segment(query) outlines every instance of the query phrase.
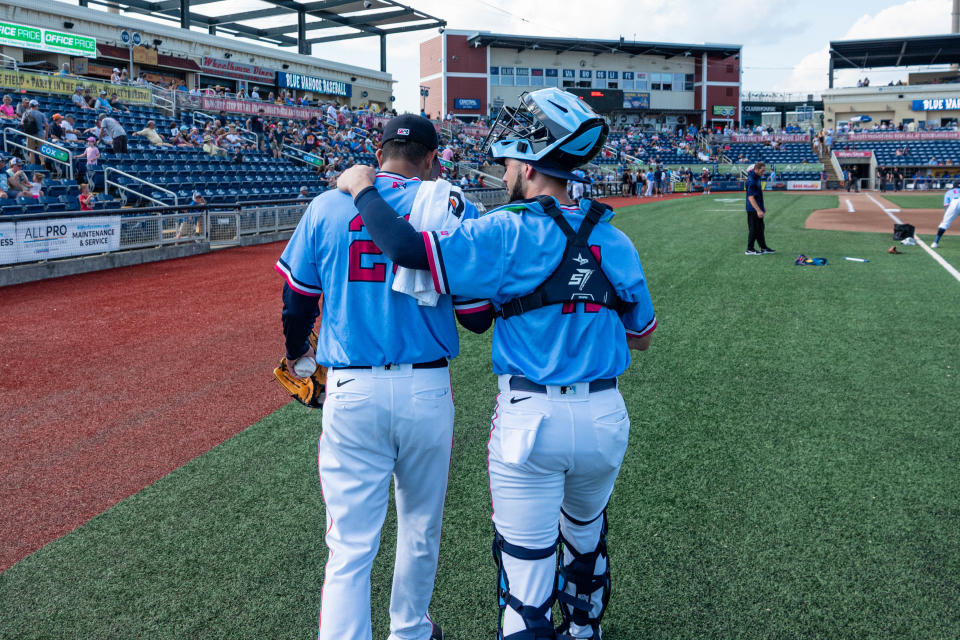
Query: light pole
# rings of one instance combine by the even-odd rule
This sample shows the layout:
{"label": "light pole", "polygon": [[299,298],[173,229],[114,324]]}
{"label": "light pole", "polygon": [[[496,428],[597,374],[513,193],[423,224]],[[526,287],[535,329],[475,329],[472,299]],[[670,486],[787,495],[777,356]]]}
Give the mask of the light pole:
{"label": "light pole", "polygon": [[425,105],[426,99],[429,95],[429,87],[425,86],[420,86],[420,95],[422,99],[421,102],[422,102],[421,111],[425,114]]}

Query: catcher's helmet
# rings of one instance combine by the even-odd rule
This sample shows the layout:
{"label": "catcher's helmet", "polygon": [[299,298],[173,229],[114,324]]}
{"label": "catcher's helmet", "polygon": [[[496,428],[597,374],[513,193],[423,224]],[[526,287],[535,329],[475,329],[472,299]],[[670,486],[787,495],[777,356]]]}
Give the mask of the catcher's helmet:
{"label": "catcher's helmet", "polygon": [[497,161],[512,158],[531,164],[549,174],[568,179],[585,181],[569,172],[574,168],[587,163],[601,150],[608,133],[608,124],[582,100],[572,94],[557,88],[546,88],[537,91],[522,93],[518,107],[503,107],[482,147]]}

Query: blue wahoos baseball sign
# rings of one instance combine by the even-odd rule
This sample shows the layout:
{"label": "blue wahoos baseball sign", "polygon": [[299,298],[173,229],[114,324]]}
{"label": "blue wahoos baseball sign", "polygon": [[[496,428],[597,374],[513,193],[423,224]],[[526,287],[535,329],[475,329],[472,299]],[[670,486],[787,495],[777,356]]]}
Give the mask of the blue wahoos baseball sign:
{"label": "blue wahoos baseball sign", "polygon": [[352,85],[349,83],[296,73],[278,72],[278,87],[346,97],[352,97]]}
{"label": "blue wahoos baseball sign", "polygon": [[960,110],[960,97],[955,97],[951,98],[940,98],[916,100],[912,100],[912,110],[917,111]]}
{"label": "blue wahoos baseball sign", "polygon": [[455,98],[455,109],[470,110],[479,110],[481,107],[481,103],[480,99],[466,98]]}

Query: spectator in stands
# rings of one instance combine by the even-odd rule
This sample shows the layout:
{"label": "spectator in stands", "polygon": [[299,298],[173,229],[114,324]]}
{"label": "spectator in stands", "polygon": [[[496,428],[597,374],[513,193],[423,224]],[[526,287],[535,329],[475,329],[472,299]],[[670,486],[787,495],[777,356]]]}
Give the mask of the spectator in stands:
{"label": "spectator in stands", "polygon": [[114,67],[112,71],[110,82],[113,84],[119,84],[121,80],[121,76],[119,68]]}
{"label": "spectator in stands", "polygon": [[102,113],[99,117],[99,123],[101,131],[101,140],[109,137],[112,143],[112,149],[114,153],[127,153],[127,133],[117,120]]}
{"label": "spectator in stands", "polygon": [[8,94],[3,96],[2,103],[0,106],[0,118],[11,119],[16,119],[16,110],[12,103],[12,97]]}
{"label": "spectator in stands", "polygon": [[245,124],[247,129],[257,136],[258,144],[258,150],[263,151],[265,147],[264,124],[264,109],[260,108],[256,114],[247,119]]}
{"label": "spectator in stands", "polygon": [[229,129],[224,138],[224,145],[229,152],[235,152],[242,148],[243,144],[243,140],[238,131],[236,124],[230,124]]}
{"label": "spectator in stands", "polygon": [[117,111],[121,110],[125,113],[130,113],[130,111],[121,101],[116,93],[112,93],[109,102],[110,107],[113,111]]}
{"label": "spectator in stands", "polygon": [[298,193],[297,200],[309,200],[310,198],[307,186],[301,186]]}
{"label": "spectator in stands", "polygon": [[16,107],[15,112],[18,118],[22,118],[23,115],[29,111],[30,107],[30,97],[24,96],[21,101]]}
{"label": "spectator in stands", "polygon": [[239,100],[247,100],[248,98],[245,88],[242,86],[236,91],[235,98]]}
{"label": "spectator in stands", "polygon": [[43,174],[39,172],[35,172],[30,183],[30,196],[38,201],[44,195],[42,189]]}
{"label": "spectator in stands", "polygon": [[7,192],[10,197],[15,197],[29,192],[31,187],[31,182],[22,169],[23,162],[20,158],[14,157],[9,160],[10,167],[7,169],[8,179],[8,188]]}
{"label": "spectator in stands", "polygon": [[91,109],[95,109],[97,104],[97,98],[92,93],[92,89],[89,87],[85,88],[83,98],[87,105]]}
{"label": "spectator in stands", "polygon": [[129,80],[128,74],[128,70],[125,68],[121,71],[120,78],[120,83],[123,84],[127,84]]}
{"label": "spectator in stands", "polygon": [[62,125],[63,117],[60,113],[51,115],[51,122],[49,129],[49,139],[55,142],[59,142],[63,140],[65,136],[65,132]]}
{"label": "spectator in stands", "polygon": [[74,93],[71,97],[71,102],[77,107],[83,109],[88,109],[90,108],[87,104],[84,98],[83,93],[83,88],[80,84],[76,88]]}
{"label": "spectator in stands", "polygon": [[[250,99],[259,101],[261,98],[257,87],[255,86],[254,86],[251,91],[250,95]],[[262,109],[261,112],[262,114]]]}
{"label": "spectator in stands", "polygon": [[91,167],[96,167],[100,154],[97,144],[97,138],[91,136],[87,138],[87,145],[82,153],[73,157],[76,159],[85,158],[86,162],[87,174]]}
{"label": "spectator in stands", "polygon": [[94,197],[90,190],[89,184],[84,183],[80,185],[80,195],[78,196],[78,200],[81,211],[88,211],[93,210],[93,199]]}
{"label": "spectator in stands", "polygon": [[70,70],[69,63],[63,63],[60,70],[55,74],[60,77],[63,77],[71,75]]}
{"label": "spectator in stands", "polygon": [[147,122],[147,123],[145,128],[132,134],[132,135],[146,138],[152,146],[171,146],[170,144],[165,142],[160,134],[156,130],[156,126],[155,121],[151,120]]}
{"label": "spectator in stands", "polygon": [[[193,215],[179,218],[179,224],[175,239],[179,239],[186,235],[190,235],[191,225],[194,229],[196,235],[202,234],[202,216]],[[202,194],[198,191],[194,191],[189,206],[193,208],[200,207],[205,207],[207,204]]]}
{"label": "spectator in stands", "polygon": [[[21,130],[30,137],[26,140],[28,149],[35,151],[39,151],[42,141],[48,139],[49,135],[49,124],[45,115],[39,109],[39,104],[37,100],[29,100],[29,110],[22,116],[21,123]],[[30,154],[31,163],[37,163],[37,158],[36,154]]]}
{"label": "spectator in stands", "polygon": [[211,156],[226,156],[226,150],[221,148],[215,144],[214,137],[211,135],[205,135],[204,137],[203,152]]}
{"label": "spectator in stands", "polygon": [[283,141],[285,134],[282,123],[281,123],[272,127],[268,135],[270,147],[274,159],[279,159],[281,156]]}
{"label": "spectator in stands", "polygon": [[176,91],[186,93],[188,92],[188,88],[184,79],[179,79],[177,84]]}
{"label": "spectator in stands", "polygon": [[101,90],[95,104],[95,109],[100,110],[106,111],[108,113],[112,113],[113,109],[109,101],[105,90]]}

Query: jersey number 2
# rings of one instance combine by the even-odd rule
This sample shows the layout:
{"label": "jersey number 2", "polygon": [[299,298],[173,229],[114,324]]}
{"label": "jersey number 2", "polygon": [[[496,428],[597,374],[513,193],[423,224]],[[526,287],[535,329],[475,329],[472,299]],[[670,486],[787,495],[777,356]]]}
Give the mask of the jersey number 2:
{"label": "jersey number 2", "polygon": [[[372,240],[354,240],[349,246],[349,271],[348,280],[352,282],[374,282],[383,283],[386,279],[386,265],[382,263],[375,263],[368,267],[363,266],[363,256],[382,255],[381,251]],[[356,232],[363,230],[362,217],[358,214],[350,221],[349,231]]]}

